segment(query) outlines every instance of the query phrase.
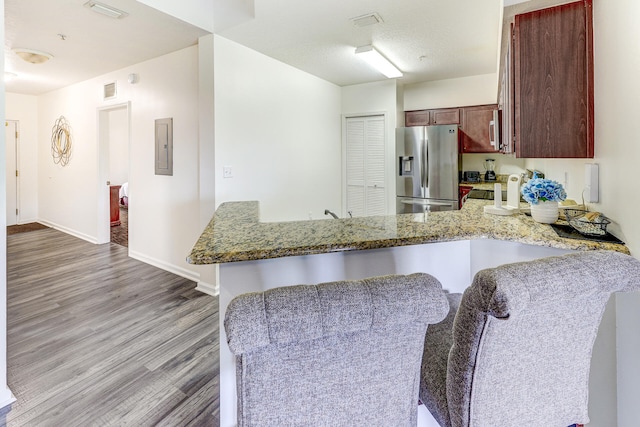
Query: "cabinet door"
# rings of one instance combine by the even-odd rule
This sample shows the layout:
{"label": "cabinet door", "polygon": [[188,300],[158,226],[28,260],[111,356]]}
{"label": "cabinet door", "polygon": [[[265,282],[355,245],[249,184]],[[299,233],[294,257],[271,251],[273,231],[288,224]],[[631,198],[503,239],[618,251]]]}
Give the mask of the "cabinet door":
{"label": "cabinet door", "polygon": [[432,125],[441,125],[456,124],[460,124],[460,109],[456,108],[454,109],[444,109],[430,110],[430,121]]}
{"label": "cabinet door", "polygon": [[405,112],[405,126],[409,127],[412,126],[426,126],[430,124],[429,119],[429,110],[420,110],[416,111],[409,111]]}
{"label": "cabinet door", "polygon": [[472,186],[466,186],[460,185],[459,188],[459,209],[462,209],[462,207],[466,201],[468,195],[473,188]]}
{"label": "cabinet door", "polygon": [[[499,142],[494,140],[494,129],[491,125],[494,120],[494,111],[497,110],[497,105],[485,105],[479,106],[462,108],[462,125],[460,131],[460,142],[463,153],[496,153],[499,149]],[[493,122],[493,126],[500,125]]]}
{"label": "cabinet door", "polygon": [[[514,153],[514,95],[513,82],[514,84],[513,73],[512,46],[512,40],[510,37],[506,45],[506,52],[504,66],[501,75],[501,92],[500,109],[502,113],[501,124],[502,128],[502,132],[500,144],[500,151],[506,154]],[[513,34],[513,24],[511,24],[511,29],[510,34]]]}
{"label": "cabinet door", "polygon": [[591,0],[575,2],[515,16],[514,39],[515,120],[516,156],[528,158],[588,158],[594,155],[593,140],[594,136],[593,119],[593,59],[592,4]]}

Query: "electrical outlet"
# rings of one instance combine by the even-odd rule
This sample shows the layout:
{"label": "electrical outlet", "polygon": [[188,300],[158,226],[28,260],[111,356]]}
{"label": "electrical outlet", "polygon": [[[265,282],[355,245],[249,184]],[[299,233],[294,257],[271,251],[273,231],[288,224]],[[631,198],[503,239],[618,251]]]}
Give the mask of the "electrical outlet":
{"label": "electrical outlet", "polygon": [[232,167],[230,166],[223,166],[223,178],[231,178],[233,177],[232,172]]}

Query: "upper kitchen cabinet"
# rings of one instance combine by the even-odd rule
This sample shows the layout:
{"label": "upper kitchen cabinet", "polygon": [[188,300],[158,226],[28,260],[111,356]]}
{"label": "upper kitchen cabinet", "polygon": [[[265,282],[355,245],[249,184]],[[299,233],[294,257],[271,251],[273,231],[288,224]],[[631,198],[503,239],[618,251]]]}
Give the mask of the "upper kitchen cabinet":
{"label": "upper kitchen cabinet", "polygon": [[430,125],[430,119],[429,110],[420,110],[416,111],[405,111],[405,126],[409,127],[412,126],[426,126]]}
{"label": "upper kitchen cabinet", "polygon": [[448,108],[444,109],[430,110],[430,115],[431,125],[443,125],[460,124],[460,108]]}
{"label": "upper kitchen cabinet", "polygon": [[460,129],[460,145],[462,153],[494,153],[499,151],[499,121],[496,116],[498,109],[498,105],[484,105],[480,106],[466,107],[462,108],[462,121]]}
{"label": "upper kitchen cabinet", "polygon": [[442,125],[456,124],[460,124],[460,108],[447,108],[445,109],[424,110],[406,111],[405,114],[405,127],[415,126]]}
{"label": "upper kitchen cabinet", "polygon": [[594,154],[594,118],[592,0],[581,1],[516,15],[513,30],[512,58],[514,69],[514,108],[513,114],[516,156],[526,158],[592,158]]}

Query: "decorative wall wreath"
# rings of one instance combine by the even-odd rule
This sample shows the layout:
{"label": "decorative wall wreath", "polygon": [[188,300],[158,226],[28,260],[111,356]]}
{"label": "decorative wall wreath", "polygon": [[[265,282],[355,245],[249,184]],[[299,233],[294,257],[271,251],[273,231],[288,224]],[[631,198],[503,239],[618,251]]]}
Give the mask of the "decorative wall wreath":
{"label": "decorative wall wreath", "polygon": [[71,129],[69,124],[64,116],[60,116],[56,121],[52,129],[51,146],[51,152],[54,162],[63,166],[67,165],[70,159],[72,147]]}

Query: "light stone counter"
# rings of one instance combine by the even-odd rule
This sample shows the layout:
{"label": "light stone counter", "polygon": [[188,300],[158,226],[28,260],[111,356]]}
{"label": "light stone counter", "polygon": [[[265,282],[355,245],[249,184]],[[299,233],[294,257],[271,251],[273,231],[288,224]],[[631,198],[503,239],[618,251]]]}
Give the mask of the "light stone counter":
{"label": "light stone counter", "polygon": [[511,216],[497,216],[483,213],[483,206],[493,203],[487,200],[468,200],[461,210],[418,214],[406,214],[338,219],[329,219],[270,223],[260,222],[259,203],[255,201],[222,203],[187,258],[190,264],[215,264],[347,251],[385,248],[451,241],[483,239],[517,242],[532,245],[571,250],[592,250],[603,249],[629,253],[628,247],[620,244],[562,238],[548,225],[538,223],[522,213]]}

